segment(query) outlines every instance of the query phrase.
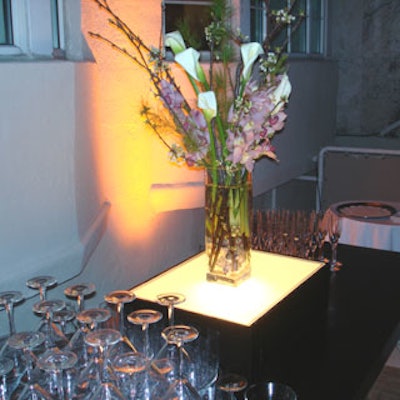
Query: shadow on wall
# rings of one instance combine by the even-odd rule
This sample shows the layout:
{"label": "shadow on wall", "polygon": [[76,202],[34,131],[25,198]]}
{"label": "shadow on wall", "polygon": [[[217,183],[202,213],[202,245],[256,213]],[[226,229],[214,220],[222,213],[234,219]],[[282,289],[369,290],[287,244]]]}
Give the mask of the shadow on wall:
{"label": "shadow on wall", "polygon": [[[41,265],[39,264],[40,260],[35,260],[37,263],[32,270],[32,275],[27,275],[26,269],[19,274],[11,274],[1,280],[0,291],[15,290],[21,291],[25,298],[24,302],[16,307],[16,324],[19,330],[30,330],[34,325],[35,318],[32,311],[32,305],[39,300],[38,291],[27,288],[26,281],[34,276],[49,275],[57,278],[57,285],[61,286],[77,277],[83,272],[100,241],[106,229],[108,216],[111,204],[105,201],[80,241],[70,246],[65,248],[57,254],[53,254]],[[4,311],[1,315],[2,323],[0,323],[1,327],[8,326],[7,317]],[[1,335],[7,333],[2,327]],[[60,298],[65,298],[62,294]]]}

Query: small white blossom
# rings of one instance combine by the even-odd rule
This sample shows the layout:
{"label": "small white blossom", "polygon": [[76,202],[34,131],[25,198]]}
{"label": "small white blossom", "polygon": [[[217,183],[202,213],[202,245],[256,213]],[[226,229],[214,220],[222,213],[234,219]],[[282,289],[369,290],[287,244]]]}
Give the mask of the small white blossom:
{"label": "small white blossom", "polygon": [[207,92],[199,93],[198,98],[198,107],[203,110],[204,115],[207,121],[209,121],[217,115],[217,102],[215,94],[212,90]]}
{"label": "small white blossom", "polygon": [[167,33],[165,36],[165,45],[166,47],[170,47],[174,53],[174,54],[178,54],[186,49],[186,46],[182,36],[180,32],[178,31],[172,31],[174,32]]}
{"label": "small white blossom", "polygon": [[189,48],[175,55],[175,60],[192,78],[198,81],[202,81],[203,77],[202,76],[202,72],[200,64],[199,65],[200,53],[193,48]]}
{"label": "small white blossom", "polygon": [[276,113],[277,112],[281,109],[279,108],[286,103],[288,99],[291,92],[292,87],[289,79],[287,75],[288,74],[284,74],[278,86],[275,90],[273,96],[273,103],[275,106]]}
{"label": "small white blossom", "polygon": [[242,73],[242,75],[246,83],[248,81],[251,75],[252,69],[254,63],[260,55],[264,54],[262,47],[259,42],[252,42],[250,43],[246,43],[241,46],[241,54],[244,66]]}

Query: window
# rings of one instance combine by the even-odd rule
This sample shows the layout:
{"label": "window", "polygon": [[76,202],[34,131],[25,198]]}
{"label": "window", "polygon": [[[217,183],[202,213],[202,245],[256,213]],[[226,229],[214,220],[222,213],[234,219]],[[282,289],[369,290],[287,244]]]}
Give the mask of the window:
{"label": "window", "polygon": [[201,50],[209,50],[205,39],[204,28],[209,25],[211,21],[210,16],[210,9],[211,1],[203,0],[164,0],[163,5],[164,33],[179,30],[184,38],[188,46]]}
{"label": "window", "polygon": [[[290,25],[274,40],[273,45],[278,46],[282,45],[287,40],[287,46],[286,51],[289,53],[318,54],[320,55],[325,53],[325,38],[326,0],[297,0],[295,7],[296,13],[302,10],[305,12],[306,18],[298,29],[293,33]],[[250,11],[250,34],[251,40],[261,42],[268,30],[265,15],[264,0],[251,0]],[[282,9],[289,6],[292,1],[288,0],[271,0],[271,5],[272,9]]]}
{"label": "window", "polygon": [[43,0],[39,1],[11,0],[0,0],[0,55],[10,55],[25,54],[31,56],[53,56],[58,57],[62,55],[63,34],[60,22],[62,19],[62,4],[63,0]]}
{"label": "window", "polygon": [[12,44],[13,40],[12,36],[11,13],[11,0],[1,0],[0,3],[0,45],[8,45]]}

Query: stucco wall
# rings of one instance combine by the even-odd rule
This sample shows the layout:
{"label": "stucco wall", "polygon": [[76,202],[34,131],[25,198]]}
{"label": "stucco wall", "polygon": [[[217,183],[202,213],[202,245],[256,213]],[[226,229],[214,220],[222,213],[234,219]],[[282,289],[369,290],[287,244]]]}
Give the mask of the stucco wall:
{"label": "stucco wall", "polygon": [[[338,60],[339,76],[337,111],[337,134],[342,135],[376,135],[387,126],[400,119],[400,99],[399,95],[400,87],[400,48],[399,44],[400,26],[400,2],[396,0],[336,0],[330,9],[331,15],[332,37],[331,43],[332,56]],[[394,133],[400,133],[398,128]]]}

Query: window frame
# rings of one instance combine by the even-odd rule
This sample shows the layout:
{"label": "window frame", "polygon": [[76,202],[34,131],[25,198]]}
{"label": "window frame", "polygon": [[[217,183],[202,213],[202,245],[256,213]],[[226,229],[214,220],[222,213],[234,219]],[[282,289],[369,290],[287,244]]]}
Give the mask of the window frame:
{"label": "window frame", "polygon": [[[24,55],[30,57],[50,57],[61,58],[63,55],[64,39],[63,16],[64,0],[37,0],[33,1],[17,0],[11,0],[11,18],[13,43],[8,45],[0,45],[0,56],[11,56]],[[56,15],[56,21],[53,20]]]}
{"label": "window frame", "polygon": [[[311,51],[311,37],[312,31],[311,27],[313,23],[311,16],[311,4],[312,0],[305,0],[306,6],[305,12],[306,16],[303,22],[305,25],[305,51],[292,51],[291,47],[292,43],[290,39],[291,31],[291,26],[287,26],[287,34],[289,35],[289,39],[286,50],[288,55],[297,57],[301,56],[312,57],[323,57],[327,55],[327,32],[328,10],[327,0],[320,0],[321,10],[319,19],[320,23],[319,30],[319,52]],[[257,35],[259,37],[265,37],[267,26],[266,27],[265,16],[262,20],[262,33]],[[249,2],[250,13],[258,11],[260,13],[264,3],[262,2],[261,7],[257,6],[253,6]],[[250,21],[250,33],[253,28]],[[261,12],[265,13],[265,9]]]}
{"label": "window frame", "polygon": [[12,30],[11,11],[11,0],[2,0],[1,7],[0,7],[2,18],[1,23],[2,21],[2,30],[5,42],[1,45],[9,45],[13,40]]}
{"label": "window frame", "polygon": [[[168,32],[166,30],[166,4],[173,5],[180,5],[184,4],[184,5],[207,6],[211,6],[213,0],[162,0],[161,4],[162,10],[162,27],[163,39]],[[164,49],[166,56],[166,60],[173,60],[173,54],[170,49],[166,49],[164,45]],[[207,59],[209,56],[209,50],[200,50],[202,60],[203,59]]]}

